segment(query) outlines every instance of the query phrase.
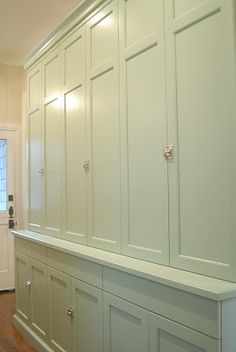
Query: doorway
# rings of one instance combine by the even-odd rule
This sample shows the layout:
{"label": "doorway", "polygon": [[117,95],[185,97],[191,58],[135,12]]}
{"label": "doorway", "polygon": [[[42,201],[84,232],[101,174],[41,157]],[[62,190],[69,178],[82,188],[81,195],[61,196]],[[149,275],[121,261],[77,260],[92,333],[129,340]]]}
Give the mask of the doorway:
{"label": "doorway", "polygon": [[[17,188],[16,183],[17,148],[19,148],[18,143],[17,130],[4,130],[0,129],[0,291],[14,289],[15,285],[14,262],[14,237],[11,233],[11,229],[15,227],[17,220],[17,206],[16,208],[17,196],[16,192]],[[20,177],[20,172],[17,176],[19,183]]]}

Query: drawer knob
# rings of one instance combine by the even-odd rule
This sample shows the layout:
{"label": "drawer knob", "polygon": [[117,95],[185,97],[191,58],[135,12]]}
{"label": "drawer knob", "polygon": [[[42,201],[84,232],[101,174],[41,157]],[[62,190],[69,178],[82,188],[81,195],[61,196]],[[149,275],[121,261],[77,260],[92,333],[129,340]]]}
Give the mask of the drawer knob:
{"label": "drawer knob", "polygon": [[31,283],[32,285],[31,281],[26,281],[25,284],[26,289],[27,288],[31,288]]}

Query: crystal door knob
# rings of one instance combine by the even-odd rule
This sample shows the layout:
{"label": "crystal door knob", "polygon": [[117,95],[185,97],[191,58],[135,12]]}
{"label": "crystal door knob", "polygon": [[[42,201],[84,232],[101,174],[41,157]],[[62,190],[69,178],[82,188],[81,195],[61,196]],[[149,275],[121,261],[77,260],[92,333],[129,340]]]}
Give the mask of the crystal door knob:
{"label": "crystal door knob", "polygon": [[82,165],[84,169],[88,169],[89,167],[89,160],[84,160],[82,164]]}
{"label": "crystal door knob", "polygon": [[42,168],[38,170],[38,173],[41,175],[45,174],[44,173],[44,169]]}
{"label": "crystal door knob", "polygon": [[165,147],[163,151],[164,157],[168,160],[169,160],[173,159],[174,155],[174,146],[172,145],[169,145],[165,146]]}
{"label": "crystal door knob", "polygon": [[27,288],[31,288],[31,281],[26,281],[25,284],[26,289]]}

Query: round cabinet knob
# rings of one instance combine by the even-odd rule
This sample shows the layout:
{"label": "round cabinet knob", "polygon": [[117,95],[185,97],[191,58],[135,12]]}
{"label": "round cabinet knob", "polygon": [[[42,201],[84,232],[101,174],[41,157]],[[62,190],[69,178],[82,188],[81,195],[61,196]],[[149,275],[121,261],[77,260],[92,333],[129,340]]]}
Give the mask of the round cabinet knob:
{"label": "round cabinet knob", "polygon": [[42,168],[38,170],[38,173],[42,176],[44,173],[44,169]]}
{"label": "round cabinet knob", "polygon": [[88,169],[89,167],[89,160],[84,160],[82,164],[82,165],[84,169]]}
{"label": "round cabinet knob", "polygon": [[26,289],[27,288],[31,288],[31,281],[26,281],[25,284]]}
{"label": "round cabinet knob", "polygon": [[72,319],[74,316],[74,308],[70,307],[68,308],[67,309],[67,315],[71,317]]}

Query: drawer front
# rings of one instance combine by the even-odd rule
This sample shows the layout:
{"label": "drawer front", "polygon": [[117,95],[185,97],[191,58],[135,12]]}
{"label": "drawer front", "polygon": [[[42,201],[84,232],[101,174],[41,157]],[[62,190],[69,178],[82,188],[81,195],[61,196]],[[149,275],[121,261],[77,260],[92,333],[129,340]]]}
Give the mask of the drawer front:
{"label": "drawer front", "polygon": [[48,265],[67,274],[90,284],[99,288],[102,288],[102,266],[87,260],[82,259],[72,255],[58,251],[53,249],[47,248],[47,261]]}
{"label": "drawer front", "polygon": [[103,286],[104,290],[117,296],[141,306],[153,312],[165,317],[176,321],[191,328],[208,335],[220,339],[221,337],[221,303],[186,292],[131,275],[117,270],[104,267],[103,272]]}
{"label": "drawer front", "polygon": [[43,246],[29,240],[26,240],[21,238],[15,237],[15,250],[34,259],[43,263],[46,263],[46,248]]}

